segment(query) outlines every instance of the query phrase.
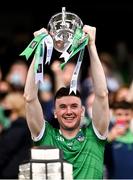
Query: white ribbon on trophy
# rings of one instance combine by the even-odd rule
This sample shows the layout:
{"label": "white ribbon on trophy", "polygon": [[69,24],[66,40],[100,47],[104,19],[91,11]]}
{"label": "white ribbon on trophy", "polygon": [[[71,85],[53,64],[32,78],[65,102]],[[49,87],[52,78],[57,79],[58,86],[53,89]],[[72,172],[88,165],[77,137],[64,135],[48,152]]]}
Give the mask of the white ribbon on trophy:
{"label": "white ribbon on trophy", "polygon": [[[36,51],[35,56],[35,61],[36,59],[37,53],[41,53],[37,56],[39,56],[39,61],[37,66],[38,66],[37,70],[35,74],[35,83],[37,84],[39,82],[43,83],[43,65],[44,57],[45,49],[44,38],[41,42],[40,47],[38,45],[37,49],[38,47],[41,48],[39,51]],[[35,63],[37,63],[36,60]]]}
{"label": "white ribbon on trophy", "polygon": [[45,64],[48,64],[46,63],[50,64],[51,56],[52,58],[53,46],[53,41],[51,36],[49,35],[45,37],[44,41],[46,45],[47,49],[47,52]]}
{"label": "white ribbon on trophy", "polygon": [[37,84],[40,80],[41,83],[43,83],[43,69],[44,59],[45,45],[47,50],[46,57],[45,65],[46,64],[48,63],[49,65],[51,60],[53,49],[53,41],[51,36],[49,35],[47,36],[43,39],[42,40],[40,43],[40,46],[36,47],[39,48],[37,47],[42,48],[38,51],[36,51],[35,55],[36,57],[36,53],[40,52],[38,53],[40,53],[39,58],[39,64],[37,61],[38,65],[38,68],[35,74],[35,81]]}
{"label": "white ribbon on trophy", "polygon": [[70,95],[73,91],[76,95],[77,85],[78,81],[77,83],[79,73],[83,58],[84,53],[84,49],[83,48],[80,52],[76,66],[74,70],[70,84],[70,89],[69,93]]}

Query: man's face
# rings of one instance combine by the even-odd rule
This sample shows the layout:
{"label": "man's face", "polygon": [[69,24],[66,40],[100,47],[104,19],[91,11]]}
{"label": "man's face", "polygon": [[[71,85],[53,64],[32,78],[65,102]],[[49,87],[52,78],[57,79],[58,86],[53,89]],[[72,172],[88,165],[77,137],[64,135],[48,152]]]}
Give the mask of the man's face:
{"label": "man's face", "polygon": [[75,96],[64,96],[64,97],[57,99],[56,98],[55,107],[55,115],[56,115],[60,125],[60,128],[63,129],[71,131],[79,128],[80,124],[81,116],[83,112],[83,107],[82,107],[80,98],[79,98]]}

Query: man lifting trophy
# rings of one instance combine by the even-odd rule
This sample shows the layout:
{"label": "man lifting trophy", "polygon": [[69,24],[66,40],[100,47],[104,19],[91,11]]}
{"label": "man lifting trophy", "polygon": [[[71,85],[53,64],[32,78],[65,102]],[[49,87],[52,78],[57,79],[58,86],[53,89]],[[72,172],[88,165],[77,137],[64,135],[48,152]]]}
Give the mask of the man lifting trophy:
{"label": "man lifting trophy", "polygon": [[[34,57],[28,71],[24,92],[24,96],[26,104],[26,120],[31,133],[32,139],[36,147],[55,147],[51,150],[54,159],[54,149],[60,149],[63,153],[63,161],[67,161],[69,170],[72,164],[72,171],[68,170],[62,172],[63,179],[65,179],[65,172],[69,172],[70,177],[66,179],[103,179],[103,170],[104,150],[107,137],[109,122],[108,92],[105,75],[98,55],[95,42],[96,32],[96,28],[88,25],[84,25],[79,17],[73,13],[67,12],[63,6],[62,12],[51,17],[47,29],[43,28],[33,33],[35,37],[29,45],[21,54],[26,56],[27,60],[35,49]],[[54,116],[57,120],[59,124],[59,129],[52,126],[49,122],[45,120],[41,105],[38,96],[38,82],[43,82],[43,65],[50,64],[51,57],[53,48],[54,48],[61,53],[60,57],[64,58],[64,62],[60,65],[62,69],[73,56],[78,53],[78,57],[76,66],[74,70],[70,84],[70,87],[61,87],[56,93],[54,99]],[[85,115],[85,109],[83,105],[80,93],[77,89],[77,79],[83,58],[85,46],[87,47],[89,55],[90,67],[91,74],[94,90],[94,96],[95,96],[92,108],[92,118],[85,126],[81,126],[81,122]],[[57,166],[49,165],[45,172],[49,171],[50,175],[52,172],[52,177],[60,178],[53,174]],[[46,157],[41,158],[41,162],[46,158],[48,158],[49,153],[44,153]],[[57,169],[57,173],[59,173],[63,166],[58,165],[61,167]],[[40,149],[36,155],[39,157]],[[38,172],[43,173],[40,168]],[[44,55],[46,50],[46,57]],[[36,153],[36,150],[32,152]]]}
{"label": "man lifting trophy", "polygon": [[39,81],[43,83],[43,69],[44,57],[45,45],[47,48],[47,52],[46,57],[45,64],[50,64],[53,48],[59,52],[62,53],[60,57],[60,58],[64,58],[64,62],[61,64],[61,68],[63,69],[65,65],[74,55],[80,51],[79,57],[76,65],[75,70],[73,73],[72,79],[70,85],[70,92],[74,91],[76,94],[77,85],[77,81],[79,72],[83,57],[84,53],[84,49],[88,42],[89,37],[82,31],[83,25],[83,23],[81,19],[75,14],[70,12],[66,12],[66,11],[65,7],[62,7],[62,12],[56,14],[52,16],[48,23],[47,29],[47,33],[40,34],[35,37],[29,45],[21,54],[21,55],[25,55],[27,59],[28,59],[35,49],[35,55],[36,63],[35,61],[36,77],[35,79],[37,84],[38,80]]}

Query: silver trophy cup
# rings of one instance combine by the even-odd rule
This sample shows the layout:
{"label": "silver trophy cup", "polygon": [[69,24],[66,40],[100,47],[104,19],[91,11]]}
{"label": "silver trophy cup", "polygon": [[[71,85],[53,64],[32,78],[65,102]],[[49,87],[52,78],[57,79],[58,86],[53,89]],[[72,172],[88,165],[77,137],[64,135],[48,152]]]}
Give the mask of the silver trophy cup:
{"label": "silver trophy cup", "polygon": [[62,7],[62,12],[60,13],[58,13],[52,16],[48,24],[48,30],[53,39],[54,47],[58,52],[62,52],[71,44],[74,34],[75,31],[77,27],[82,27],[83,25],[83,23],[81,19],[75,14],[70,12],[66,12],[66,11],[65,7]]}

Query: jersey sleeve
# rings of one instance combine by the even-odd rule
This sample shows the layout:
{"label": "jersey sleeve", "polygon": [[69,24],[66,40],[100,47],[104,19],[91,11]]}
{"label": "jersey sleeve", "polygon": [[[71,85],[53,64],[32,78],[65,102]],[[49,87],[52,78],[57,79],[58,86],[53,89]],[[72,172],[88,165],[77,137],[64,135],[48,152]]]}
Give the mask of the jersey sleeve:
{"label": "jersey sleeve", "polygon": [[101,140],[106,140],[107,139],[108,131],[109,130],[106,131],[104,135],[101,135],[97,129],[96,128],[94,124],[93,123],[92,121],[92,125],[95,135]]}
{"label": "jersey sleeve", "polygon": [[45,130],[45,125],[46,123],[45,120],[42,128],[38,136],[37,137],[33,137],[32,135],[32,140],[35,142],[40,141],[44,134]]}

